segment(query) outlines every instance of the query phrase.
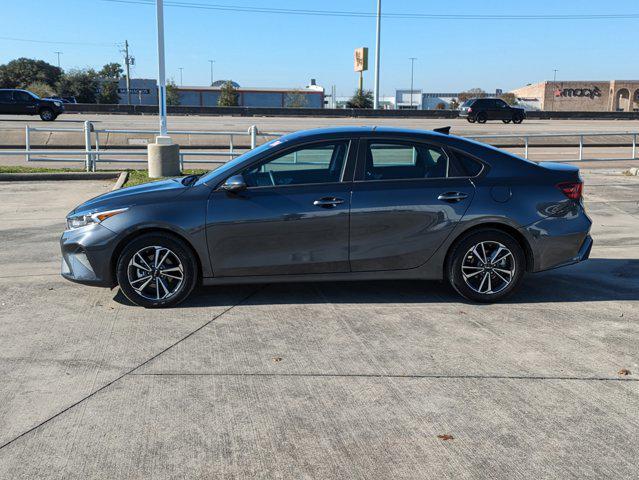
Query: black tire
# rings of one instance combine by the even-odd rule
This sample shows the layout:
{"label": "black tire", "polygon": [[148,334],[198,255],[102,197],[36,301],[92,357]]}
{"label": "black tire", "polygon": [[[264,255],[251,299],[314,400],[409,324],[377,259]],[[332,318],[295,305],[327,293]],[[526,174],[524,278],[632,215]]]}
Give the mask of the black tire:
{"label": "black tire", "polygon": [[476,119],[477,123],[483,124],[486,123],[487,119],[487,116],[485,112],[481,112],[476,115]]}
{"label": "black tire", "polygon": [[501,121],[505,124],[509,124],[511,121],[511,119],[504,119]]}
{"label": "black tire", "polygon": [[514,116],[512,120],[514,124],[521,124],[523,121],[523,116],[519,114],[518,114]]}
{"label": "black tire", "polygon": [[[486,229],[472,232],[463,236],[455,242],[448,257],[446,268],[446,275],[451,285],[460,295],[469,300],[482,303],[489,303],[499,301],[516,290],[522,279],[525,269],[525,255],[518,241],[508,234],[502,231],[493,229]],[[477,247],[478,257],[473,252],[473,247]],[[493,263],[490,258],[497,251],[495,258]],[[510,276],[504,272],[513,268]],[[480,257],[484,257],[487,261],[482,263]],[[483,243],[485,250],[481,251]],[[499,246],[505,248],[499,251]],[[507,284],[504,279],[510,280]],[[500,258],[505,255],[504,259]]]}
{"label": "black tire", "polygon": [[[132,302],[146,308],[159,308],[175,306],[187,298],[197,283],[198,275],[198,263],[192,250],[181,240],[173,235],[162,233],[148,233],[134,239],[126,245],[119,256],[116,268],[116,277],[122,293]],[[168,267],[163,270],[170,270],[170,273],[162,273],[162,269],[154,268],[152,257],[146,254],[151,253],[158,247],[160,252],[155,258],[162,258],[167,251],[169,252],[162,262],[155,260],[159,267]],[[136,256],[135,263],[143,268],[132,265],[132,258]],[[144,279],[147,275],[152,278],[148,284]],[[136,286],[138,290],[131,284],[139,280]],[[175,278],[181,274],[181,281]],[[170,291],[170,295],[165,294]]]}
{"label": "black tire", "polygon": [[57,117],[55,113],[52,109],[48,108],[44,108],[39,111],[40,118],[44,121],[54,121]]}
{"label": "black tire", "polygon": [[468,122],[471,123],[475,123],[475,118],[470,116],[468,116],[467,119]]}

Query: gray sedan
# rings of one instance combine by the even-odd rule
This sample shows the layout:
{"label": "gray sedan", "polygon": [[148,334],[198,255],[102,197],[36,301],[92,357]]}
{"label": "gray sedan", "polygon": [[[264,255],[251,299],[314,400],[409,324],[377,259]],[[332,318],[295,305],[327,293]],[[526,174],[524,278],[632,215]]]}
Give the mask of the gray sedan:
{"label": "gray sedan", "polygon": [[552,163],[534,163],[483,144],[439,132],[369,127],[351,127],[301,131],[269,142],[204,175],[170,179],[114,191],[85,202],[69,213],[61,240],[63,277],[76,282],[105,287],[117,286],[132,302],[145,307],[173,306],[187,298],[197,284],[213,285],[241,283],[389,279],[447,280],[458,293],[474,302],[498,301],[515,290],[526,272],[536,272],[586,260],[591,250],[590,221],[583,208],[581,179],[577,167]]}

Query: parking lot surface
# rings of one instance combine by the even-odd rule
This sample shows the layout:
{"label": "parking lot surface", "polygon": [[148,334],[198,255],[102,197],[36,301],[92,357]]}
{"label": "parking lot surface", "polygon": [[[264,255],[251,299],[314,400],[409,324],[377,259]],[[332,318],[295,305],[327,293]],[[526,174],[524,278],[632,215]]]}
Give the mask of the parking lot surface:
{"label": "parking lot surface", "polygon": [[593,220],[594,247],[589,262],[526,277],[521,290],[500,305],[467,304],[443,284],[435,282],[374,282],[290,284],[204,288],[177,309],[147,310],[130,305],[118,291],[73,285],[59,277],[59,239],[66,213],[81,201],[110,189],[111,182],[0,182],[0,399],[0,478],[135,478],[392,479],[457,478],[479,479],[638,478],[636,450],[639,439],[639,200],[639,178],[597,171],[585,174],[587,209]]}

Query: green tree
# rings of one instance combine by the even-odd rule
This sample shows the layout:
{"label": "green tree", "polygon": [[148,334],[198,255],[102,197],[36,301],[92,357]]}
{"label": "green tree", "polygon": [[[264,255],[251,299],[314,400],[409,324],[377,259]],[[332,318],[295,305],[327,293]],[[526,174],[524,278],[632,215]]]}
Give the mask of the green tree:
{"label": "green tree", "polygon": [[29,85],[28,85],[26,89],[42,98],[50,97],[55,94],[54,88],[47,84],[41,81],[36,81]]}
{"label": "green tree", "polygon": [[459,109],[459,103],[457,99],[452,99],[449,104],[449,108],[452,110],[456,110]]}
{"label": "green tree", "polygon": [[239,95],[231,80],[228,80],[222,87],[220,91],[220,96],[218,100],[218,106],[238,106],[239,99]]}
{"label": "green tree", "polygon": [[504,93],[499,97],[503,100],[510,105],[516,105],[517,103],[517,99],[515,94],[514,93],[506,92],[508,93]]}
{"label": "green tree", "polygon": [[483,89],[479,88],[472,88],[467,91],[460,93],[458,97],[458,101],[462,103],[471,98],[482,98],[486,96],[486,92]]}
{"label": "green tree", "polygon": [[372,91],[368,90],[363,91],[358,89],[355,92],[353,96],[346,104],[346,108],[355,108],[368,109],[373,108],[373,95]]}
{"label": "green tree", "polygon": [[11,61],[6,64],[0,66],[0,88],[24,88],[36,82],[41,82],[53,87],[60,78],[62,73],[61,69],[46,62],[41,60],[36,60],[22,57]]}
{"label": "green tree", "polygon": [[288,108],[304,108],[308,106],[308,99],[306,94],[297,91],[286,94],[284,100],[284,106]]}
{"label": "green tree", "polygon": [[121,78],[123,74],[123,69],[121,65],[115,61],[111,63],[105,64],[102,68],[98,73],[102,78],[116,79],[116,80]]}
{"label": "green tree", "polygon": [[98,102],[102,104],[119,104],[120,98],[118,91],[118,83],[116,80],[108,79],[103,79],[101,83],[100,90],[98,97]]}
{"label": "green tree", "polygon": [[60,96],[74,96],[79,103],[96,103],[100,85],[98,73],[91,69],[75,69],[67,72],[61,77],[57,85],[57,89]]}
{"label": "green tree", "polygon": [[166,86],[166,101],[167,105],[174,106],[180,105],[179,95],[178,92],[178,88],[175,82],[172,79],[167,81]]}

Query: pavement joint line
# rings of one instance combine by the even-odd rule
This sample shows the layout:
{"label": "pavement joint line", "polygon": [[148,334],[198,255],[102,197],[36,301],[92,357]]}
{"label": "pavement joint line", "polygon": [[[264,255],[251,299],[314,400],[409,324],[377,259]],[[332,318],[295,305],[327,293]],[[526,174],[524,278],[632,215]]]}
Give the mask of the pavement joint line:
{"label": "pavement joint line", "polygon": [[463,380],[467,379],[476,380],[528,380],[591,381],[639,382],[639,378],[595,377],[553,376],[517,375],[457,375],[435,374],[334,374],[312,373],[264,373],[260,372],[244,373],[187,373],[164,372],[152,373],[132,373],[131,376],[165,376],[169,377],[188,376],[231,377],[301,377],[306,378],[310,377],[345,378],[404,378],[427,379],[458,379]]}
{"label": "pavement joint line", "polygon": [[81,404],[98,393],[113,385],[122,379],[128,376],[145,365],[159,357],[166,352],[194,335],[236,307],[242,304],[259,292],[265,289],[266,285],[258,288],[242,298],[236,303],[227,308],[184,336],[160,351],[114,379],[97,389],[34,426],[26,430],[0,446],[0,450],[12,444],[21,438],[43,426],[51,421]]}
{"label": "pavement joint line", "polygon": [[50,276],[60,276],[60,274],[58,273],[43,273],[39,274],[32,274],[14,275],[0,276],[0,279],[11,278],[24,278],[29,277]]}

